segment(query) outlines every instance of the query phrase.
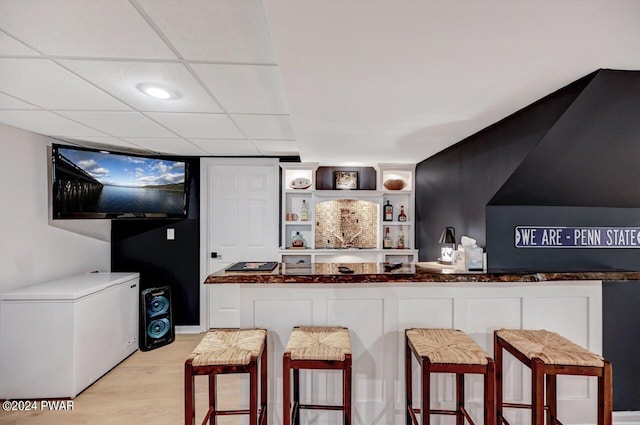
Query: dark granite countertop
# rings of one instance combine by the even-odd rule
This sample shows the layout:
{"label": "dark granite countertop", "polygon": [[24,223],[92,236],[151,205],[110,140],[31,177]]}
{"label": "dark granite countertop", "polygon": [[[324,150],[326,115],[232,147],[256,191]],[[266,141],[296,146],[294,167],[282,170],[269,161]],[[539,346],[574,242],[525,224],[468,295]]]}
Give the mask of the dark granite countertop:
{"label": "dark granite countertop", "polygon": [[[503,273],[459,272],[450,267],[436,265],[436,263],[405,263],[399,268],[385,272],[384,263],[339,263],[289,264],[281,263],[271,272],[230,272],[222,271],[209,275],[204,282],[208,284],[227,284],[231,283],[254,284],[336,284],[369,283],[437,282],[535,282],[581,280],[613,281],[622,280],[640,280],[640,272],[572,272],[561,273],[557,272],[547,273]],[[337,269],[341,266],[348,267],[355,272],[351,274],[343,274]]]}

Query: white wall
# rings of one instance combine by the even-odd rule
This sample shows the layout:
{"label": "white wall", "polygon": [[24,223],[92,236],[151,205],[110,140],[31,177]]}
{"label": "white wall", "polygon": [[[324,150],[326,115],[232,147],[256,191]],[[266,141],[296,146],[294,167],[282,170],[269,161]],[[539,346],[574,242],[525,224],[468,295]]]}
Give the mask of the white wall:
{"label": "white wall", "polygon": [[94,220],[52,221],[50,216],[48,167],[50,146],[54,139],[0,124],[0,292],[75,274],[96,270],[110,271],[110,222],[106,220]]}

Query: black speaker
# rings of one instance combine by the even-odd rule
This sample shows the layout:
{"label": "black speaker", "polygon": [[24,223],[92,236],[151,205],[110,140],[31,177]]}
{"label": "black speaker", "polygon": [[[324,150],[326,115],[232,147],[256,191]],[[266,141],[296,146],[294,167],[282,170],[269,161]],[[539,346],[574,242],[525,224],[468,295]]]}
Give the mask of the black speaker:
{"label": "black speaker", "polygon": [[175,338],[174,326],[172,316],[170,287],[166,287],[152,288],[141,291],[140,327],[139,332],[140,350],[147,351],[172,343]]}

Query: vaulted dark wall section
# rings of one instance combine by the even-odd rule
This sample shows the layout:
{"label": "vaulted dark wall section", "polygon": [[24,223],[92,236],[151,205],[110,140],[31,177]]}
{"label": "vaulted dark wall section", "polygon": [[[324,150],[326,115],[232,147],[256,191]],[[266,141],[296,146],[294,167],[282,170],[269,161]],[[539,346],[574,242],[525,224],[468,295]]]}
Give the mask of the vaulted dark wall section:
{"label": "vaulted dark wall section", "polygon": [[420,250],[420,261],[434,261],[439,254],[438,239],[444,227],[455,226],[457,236],[466,235],[478,240],[479,245],[485,246],[485,207],[504,183],[545,135],[592,79],[595,74],[591,74],[523,109],[418,164],[416,170],[417,246]]}
{"label": "vaulted dark wall section", "polygon": [[568,248],[515,248],[514,230],[517,225],[532,226],[630,227],[640,225],[640,168],[637,164],[640,150],[640,72],[603,70],[598,72],[541,140],[517,168],[491,200],[487,209],[487,250],[489,271],[586,271],[609,270],[640,270],[640,249],[628,248]]}
{"label": "vaulted dark wall section", "polygon": [[[489,272],[514,272],[640,270],[640,248],[515,248],[515,226],[620,227],[640,227],[640,168],[637,164],[640,153],[640,72],[601,70],[584,77],[419,164],[416,170],[417,243],[422,261],[434,261],[438,255],[438,238],[444,226],[455,226],[458,237],[468,235],[487,248]],[[640,378],[637,360],[640,352],[638,339],[640,287],[639,282],[603,282],[603,353],[614,365],[614,410],[640,410]]]}
{"label": "vaulted dark wall section", "polygon": [[520,205],[608,207],[640,208],[640,189],[636,183],[640,180],[640,168],[637,163],[640,155],[640,72],[601,70],[590,79],[589,83],[566,109],[559,119],[518,167],[491,200],[490,205]]}

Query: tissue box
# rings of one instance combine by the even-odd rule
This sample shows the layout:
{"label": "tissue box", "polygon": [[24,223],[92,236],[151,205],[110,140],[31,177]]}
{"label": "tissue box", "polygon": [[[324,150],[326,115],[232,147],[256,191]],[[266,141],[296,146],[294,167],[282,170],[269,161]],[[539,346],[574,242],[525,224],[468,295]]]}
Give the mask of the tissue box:
{"label": "tissue box", "polygon": [[466,269],[469,271],[483,271],[483,249],[479,247],[465,247],[465,256],[464,254]]}

